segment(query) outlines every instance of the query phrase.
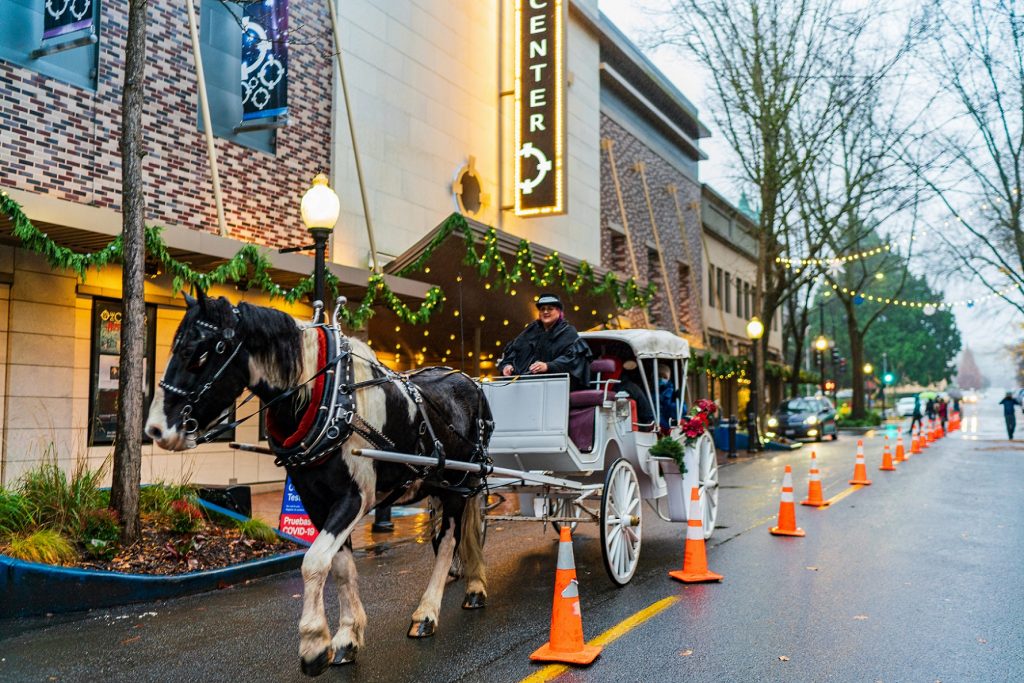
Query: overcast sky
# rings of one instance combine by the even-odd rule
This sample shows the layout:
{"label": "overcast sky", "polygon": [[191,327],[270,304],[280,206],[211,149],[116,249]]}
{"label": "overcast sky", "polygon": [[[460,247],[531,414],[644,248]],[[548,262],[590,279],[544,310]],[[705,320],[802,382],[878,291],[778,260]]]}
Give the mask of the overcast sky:
{"label": "overcast sky", "polygon": [[[701,141],[701,145],[710,158],[700,163],[700,178],[735,203],[739,198],[736,155],[716,129],[708,113],[708,76],[702,65],[676,50],[662,48],[646,52],[648,58],[701,110],[701,119],[712,130],[712,137]],[[990,300],[971,309],[962,306],[954,309],[964,343],[972,349],[981,370],[995,387],[1009,386],[1014,375],[1011,362],[1003,347],[1012,340],[1024,334],[1019,314],[1009,306]],[[664,5],[664,0],[599,0],[599,8],[631,39],[640,45],[644,31],[654,20],[647,8]],[[966,282],[939,281],[935,278],[928,278],[932,288],[944,292],[946,300],[960,300],[989,293],[982,286]],[[928,263],[923,262],[915,264],[914,271],[928,276]]]}

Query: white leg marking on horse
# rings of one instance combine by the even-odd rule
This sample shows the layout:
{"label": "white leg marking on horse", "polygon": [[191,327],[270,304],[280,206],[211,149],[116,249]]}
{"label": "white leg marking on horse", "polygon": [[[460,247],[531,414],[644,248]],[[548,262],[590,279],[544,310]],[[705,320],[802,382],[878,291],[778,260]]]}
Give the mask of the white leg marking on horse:
{"label": "white leg marking on horse", "polygon": [[299,623],[300,639],[300,657],[307,662],[314,662],[330,645],[330,634],[325,611],[323,596],[324,586],[334,558],[348,537],[365,510],[366,499],[364,497],[358,516],[337,536],[322,530],[305,554],[302,566],[302,572],[304,583],[304,598],[302,615]]}
{"label": "white leg marking on horse", "polygon": [[444,520],[445,534],[440,543],[432,572],[425,591],[417,608],[411,617],[414,623],[429,619],[437,625],[440,607],[447,576],[454,554],[455,545],[454,526],[454,521],[451,518]]}
{"label": "white leg marking on horse", "polygon": [[351,645],[357,650],[362,648],[364,641],[364,634],[367,618],[359,596],[357,570],[350,550],[343,546],[332,560],[332,573],[336,582],[340,611],[339,628],[332,640],[332,648],[335,653],[341,653]]}

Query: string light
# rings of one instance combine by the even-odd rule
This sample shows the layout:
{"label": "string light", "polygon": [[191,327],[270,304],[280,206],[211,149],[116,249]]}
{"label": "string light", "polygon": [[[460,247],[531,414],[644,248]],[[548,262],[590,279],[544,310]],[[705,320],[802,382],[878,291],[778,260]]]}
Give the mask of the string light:
{"label": "string light", "polygon": [[1022,288],[1020,284],[1014,284],[982,296],[954,301],[926,301],[897,299],[889,297],[879,296],[843,287],[826,277],[825,281],[833,291],[840,291],[853,297],[860,297],[864,300],[872,302],[890,304],[913,308],[922,308],[929,306],[939,310],[963,306],[972,307],[978,303],[996,297],[1002,298],[1014,290]]}

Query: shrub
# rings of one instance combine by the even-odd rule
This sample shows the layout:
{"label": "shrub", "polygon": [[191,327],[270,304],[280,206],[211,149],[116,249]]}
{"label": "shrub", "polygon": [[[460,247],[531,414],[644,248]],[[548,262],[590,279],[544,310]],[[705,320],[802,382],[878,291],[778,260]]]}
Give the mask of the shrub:
{"label": "shrub", "polygon": [[837,427],[868,427],[881,425],[882,421],[880,413],[869,409],[863,419],[852,419],[848,417],[837,417]]}
{"label": "shrub", "polygon": [[23,495],[0,488],[0,537],[20,532],[33,524],[33,520],[31,512],[31,507],[27,499]]}
{"label": "shrub", "polygon": [[54,530],[71,535],[78,535],[85,513],[104,506],[104,497],[99,488],[109,460],[95,470],[90,470],[84,460],[79,461],[69,479],[56,460],[52,443],[47,449],[43,459],[37,467],[29,471],[23,476],[20,489],[22,494],[28,502],[35,522],[42,528]]}
{"label": "shrub", "polygon": [[169,516],[172,511],[171,507],[174,501],[184,500],[194,504],[197,500],[196,491],[187,484],[171,484],[164,482],[158,482],[151,485],[143,487],[140,492],[140,512],[164,516]]}
{"label": "shrub", "polygon": [[250,519],[243,521],[239,521],[237,525],[243,537],[271,544],[276,543],[279,539],[274,529],[263,521],[258,519]]}
{"label": "shrub", "polygon": [[197,506],[188,500],[184,499],[180,499],[170,502],[169,525],[172,531],[182,534],[191,533],[199,529],[202,524],[203,518],[202,513]]}
{"label": "shrub", "polygon": [[9,556],[26,561],[57,565],[61,565],[74,562],[78,555],[70,541],[59,533],[51,529],[42,529],[27,535],[16,535],[12,537],[6,551]]}
{"label": "shrub", "polygon": [[80,538],[88,554],[97,558],[109,559],[117,552],[121,529],[118,516],[115,510],[107,508],[101,508],[87,512],[83,520],[83,525]]}

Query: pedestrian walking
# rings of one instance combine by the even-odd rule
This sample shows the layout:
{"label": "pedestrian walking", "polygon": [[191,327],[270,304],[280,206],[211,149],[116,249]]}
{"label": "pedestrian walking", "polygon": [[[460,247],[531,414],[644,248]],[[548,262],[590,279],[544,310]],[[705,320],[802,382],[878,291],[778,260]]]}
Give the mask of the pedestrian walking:
{"label": "pedestrian walking", "polygon": [[1003,407],[1008,439],[1012,440],[1013,438],[1016,425],[1015,407],[1020,405],[1020,402],[1008,391],[1005,396],[1000,402]]}
{"label": "pedestrian walking", "polygon": [[943,434],[946,434],[946,430],[948,415],[948,404],[946,400],[940,397],[936,402],[936,411],[941,424]]}
{"label": "pedestrian walking", "polygon": [[920,396],[915,394],[912,415],[912,421],[908,430],[908,434],[912,434],[915,424],[916,424],[919,429],[922,425],[922,410]]}
{"label": "pedestrian walking", "polygon": [[930,422],[936,420],[936,407],[934,397],[928,397],[925,408],[925,413],[928,418]]}

